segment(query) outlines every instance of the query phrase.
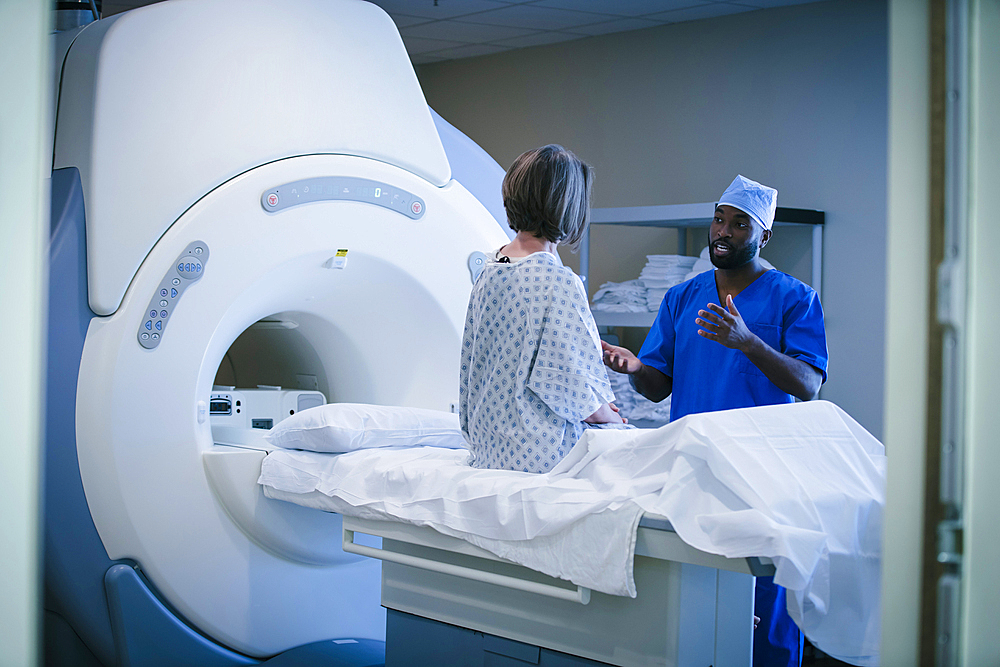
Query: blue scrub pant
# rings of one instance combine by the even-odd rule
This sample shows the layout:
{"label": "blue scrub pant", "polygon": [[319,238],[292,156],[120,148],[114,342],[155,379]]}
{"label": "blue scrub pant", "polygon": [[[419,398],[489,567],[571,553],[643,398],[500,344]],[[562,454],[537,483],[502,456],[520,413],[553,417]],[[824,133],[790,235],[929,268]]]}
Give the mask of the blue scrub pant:
{"label": "blue scrub pant", "polygon": [[753,653],[753,667],[800,667],[802,658],[803,640],[802,633],[788,614],[786,604],[786,592],[784,588],[773,583],[773,577],[758,577],[756,581],[755,594],[755,613],[761,620],[754,632]]}

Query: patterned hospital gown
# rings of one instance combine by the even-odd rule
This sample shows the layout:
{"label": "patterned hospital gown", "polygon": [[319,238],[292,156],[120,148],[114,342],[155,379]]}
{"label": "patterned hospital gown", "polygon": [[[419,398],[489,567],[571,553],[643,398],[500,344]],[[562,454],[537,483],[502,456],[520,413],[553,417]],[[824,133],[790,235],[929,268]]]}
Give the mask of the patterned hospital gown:
{"label": "patterned hospital gown", "polygon": [[550,253],[540,252],[508,263],[488,262],[472,291],[463,337],[460,382],[460,425],[472,452],[472,467],[546,473],[573,448],[587,426],[581,421],[595,412],[603,403],[615,400],[603,362],[597,330],[581,279]]}

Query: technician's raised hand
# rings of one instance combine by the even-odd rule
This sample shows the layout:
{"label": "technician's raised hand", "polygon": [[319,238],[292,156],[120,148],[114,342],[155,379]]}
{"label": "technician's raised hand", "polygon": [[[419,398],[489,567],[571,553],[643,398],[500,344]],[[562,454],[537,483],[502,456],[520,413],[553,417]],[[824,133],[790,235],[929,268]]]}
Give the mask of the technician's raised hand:
{"label": "technician's raised hand", "polygon": [[637,357],[629,350],[623,347],[614,346],[602,340],[601,343],[603,354],[603,360],[606,366],[619,373],[634,374],[638,372],[643,366]]}
{"label": "technician's raised hand", "polygon": [[626,348],[611,345],[602,340],[603,360],[606,366],[617,372],[630,375],[636,390],[645,397],[655,402],[661,401],[672,392],[672,378],[652,366],[643,364],[631,351]]}
{"label": "technician's raised hand", "polygon": [[694,321],[701,327],[697,333],[703,337],[717,342],[729,348],[747,352],[756,337],[748,328],[736,307],[731,295],[727,295],[727,304],[728,310],[714,303],[708,304],[709,311],[703,310],[698,311],[699,317]]}

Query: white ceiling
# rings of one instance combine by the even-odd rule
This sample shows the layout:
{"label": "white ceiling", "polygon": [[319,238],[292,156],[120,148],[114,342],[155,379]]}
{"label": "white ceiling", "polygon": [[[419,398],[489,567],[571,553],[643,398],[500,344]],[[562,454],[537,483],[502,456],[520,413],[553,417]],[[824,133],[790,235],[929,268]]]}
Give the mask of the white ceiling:
{"label": "white ceiling", "polygon": [[[554,43],[594,36],[714,17],[772,7],[808,3],[814,0],[370,0],[385,10],[395,20],[414,65],[492,54],[508,50]],[[151,4],[158,0],[104,0],[103,15],[108,16],[137,7]]]}

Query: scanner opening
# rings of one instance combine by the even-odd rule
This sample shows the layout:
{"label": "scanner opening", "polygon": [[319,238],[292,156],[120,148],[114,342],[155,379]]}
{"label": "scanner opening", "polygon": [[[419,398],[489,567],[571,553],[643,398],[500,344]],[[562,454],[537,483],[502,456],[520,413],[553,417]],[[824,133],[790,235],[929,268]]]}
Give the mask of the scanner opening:
{"label": "scanner opening", "polygon": [[300,329],[300,322],[307,314],[286,312],[265,317],[248,327],[231,345],[222,359],[216,374],[214,385],[241,388],[276,387],[291,389],[319,391],[329,398],[328,380],[322,361],[313,345]]}
{"label": "scanner opening", "polygon": [[328,377],[321,357],[306,331],[316,327],[300,327],[300,323],[317,319],[305,313],[283,312],[264,317],[246,328],[229,347],[218,367],[208,403],[214,442],[222,444],[250,445],[280,421],[302,410],[325,404],[330,394]]}
{"label": "scanner opening", "polygon": [[350,396],[353,389],[343,376],[335,376],[346,355],[358,355],[358,351],[327,309],[320,313],[289,311],[272,314],[248,326],[231,344],[217,367],[210,404],[213,447],[204,453],[203,462],[212,491],[231,519],[249,538],[273,555],[295,562],[318,565],[358,562],[359,556],[343,552],[341,545],[340,516],[266,498],[256,483],[264,453],[271,448],[263,436],[289,414],[334,400],[343,400],[343,396],[330,396],[330,386],[336,387],[338,394]]}

